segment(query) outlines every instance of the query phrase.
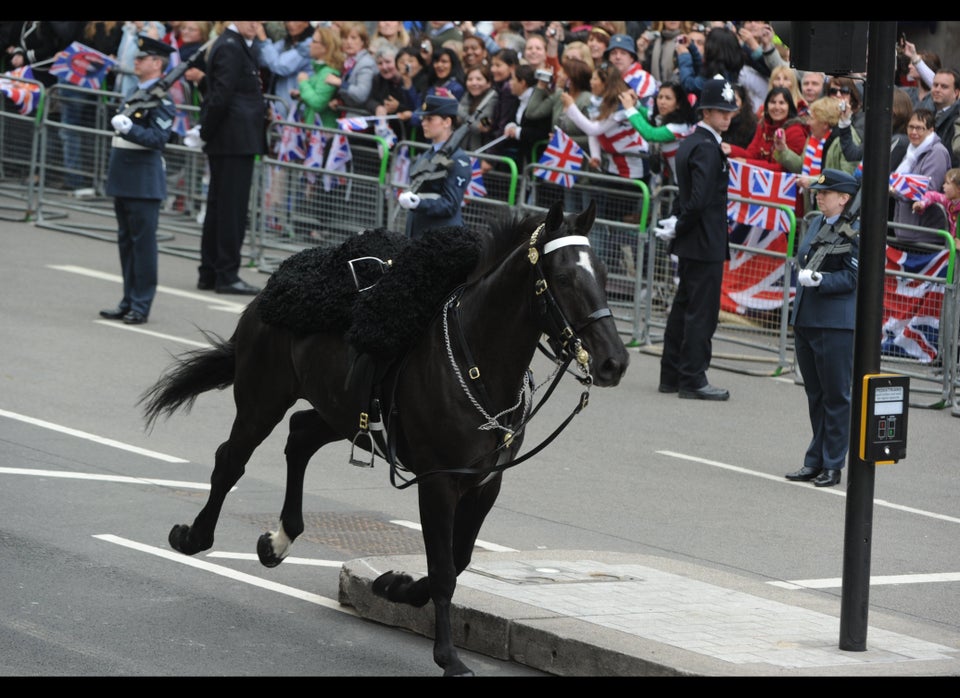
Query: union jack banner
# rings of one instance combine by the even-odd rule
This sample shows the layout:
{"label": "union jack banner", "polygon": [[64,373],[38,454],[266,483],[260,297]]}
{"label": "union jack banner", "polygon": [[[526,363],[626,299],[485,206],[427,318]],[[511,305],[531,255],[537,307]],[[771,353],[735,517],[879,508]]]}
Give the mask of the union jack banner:
{"label": "union jack banner", "polygon": [[116,61],[108,56],[79,42],[73,42],[65,49],[55,55],[53,62],[48,72],[63,81],[82,88],[99,89],[108,71],[117,65]]}
{"label": "union jack banner", "polygon": [[728,219],[751,226],[758,226],[768,231],[790,232],[790,219],[787,212],[774,207],[780,205],[788,206],[792,209],[796,206],[797,186],[797,175],[790,173],[774,171],[731,160],[728,164],[730,168],[729,174],[728,195],[752,200],[750,204],[729,200],[727,210]]}
{"label": "union jack banner", "polygon": [[323,133],[314,129],[309,131],[307,138],[306,148],[303,160],[303,165],[309,167],[318,168],[322,168],[324,152],[326,144],[326,140]]}
{"label": "union jack banner", "polygon": [[571,171],[581,171],[584,154],[582,148],[558,127],[554,127],[554,132],[550,140],[537,164],[552,167],[560,168],[568,171],[547,170],[540,168],[535,168],[533,174],[538,177],[550,182],[561,185],[567,188],[572,188],[576,180]]}
{"label": "union jack banner", "polygon": [[890,174],[890,187],[911,201],[918,201],[922,200],[924,194],[929,189],[930,177],[906,173],[901,174],[895,172]]}
{"label": "union jack banner", "polygon": [[465,196],[478,198],[485,197],[487,193],[485,185],[482,178],[481,164],[479,158],[471,158],[471,179],[465,191]]}
{"label": "union jack banner", "polygon": [[341,130],[351,132],[360,132],[368,129],[369,125],[366,119],[362,117],[345,117],[343,118],[338,118],[337,121],[338,126]]}
{"label": "union jack banner", "polygon": [[41,86],[38,82],[23,82],[35,80],[31,67],[27,65],[4,73],[0,80],[0,92],[8,98],[17,108],[20,114],[27,115],[33,112],[39,99]]}
{"label": "union jack banner", "polygon": [[[881,351],[884,355],[913,358],[922,363],[930,363],[938,357],[939,323],[942,312],[949,258],[949,249],[929,252],[899,250],[888,245],[886,249],[886,266]],[[900,277],[896,272],[905,272],[927,278]]]}
{"label": "union jack banner", "polygon": [[[738,224],[731,227],[729,238],[730,242],[750,249],[731,249],[731,259],[725,263],[721,296],[721,311],[745,315],[782,308],[784,301],[784,284],[790,281],[784,277],[786,267],[784,260],[787,250],[787,235],[780,231],[766,230],[762,227]],[[793,298],[794,292],[791,286],[788,298]]]}

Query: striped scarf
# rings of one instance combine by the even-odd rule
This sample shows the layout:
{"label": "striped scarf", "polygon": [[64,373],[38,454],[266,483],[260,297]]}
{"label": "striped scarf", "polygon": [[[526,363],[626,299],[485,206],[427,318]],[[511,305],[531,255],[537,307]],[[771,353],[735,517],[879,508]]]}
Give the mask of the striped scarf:
{"label": "striped scarf", "polygon": [[831,132],[829,129],[822,138],[818,139],[811,134],[804,148],[801,175],[806,176],[815,176],[819,175],[822,169],[823,148],[825,142],[829,137]]}

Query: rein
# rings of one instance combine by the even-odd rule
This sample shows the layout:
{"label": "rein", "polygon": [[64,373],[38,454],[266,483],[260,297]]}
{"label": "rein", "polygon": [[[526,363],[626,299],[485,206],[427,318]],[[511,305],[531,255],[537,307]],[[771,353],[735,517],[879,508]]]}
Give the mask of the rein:
{"label": "rein", "polygon": [[[477,367],[466,343],[459,317],[459,302],[465,287],[461,286],[447,300],[443,309],[443,324],[448,356],[455,374],[469,400],[484,418],[481,430],[501,429],[506,433],[498,446],[488,453],[476,458],[464,467],[431,471],[408,479],[398,472],[395,437],[389,434],[386,458],[390,466],[391,484],[398,489],[403,489],[418,482],[424,477],[441,473],[482,476],[481,486],[497,473],[519,464],[539,453],[554,440],[589,402],[589,390],[592,384],[589,353],[584,349],[578,333],[593,322],[613,314],[605,307],[591,313],[574,327],[570,325],[550,290],[541,263],[541,255],[535,244],[545,225],[541,222],[530,238],[527,255],[529,261],[536,269],[535,293],[539,301],[539,312],[548,327],[545,333],[554,352],[551,356],[539,343],[539,349],[557,364],[550,386],[535,407],[531,408],[534,393],[543,385],[532,387],[532,372],[528,369],[525,373],[517,403],[495,415],[489,415],[482,403],[490,404]],[[473,469],[473,465],[508,448],[550,397],[575,358],[580,375],[574,375],[586,387],[574,409],[558,427],[539,444],[521,456],[480,470]],[[454,355],[450,337],[450,317],[455,320],[461,347],[466,356],[469,376],[480,398],[472,392],[464,379]],[[590,245],[587,236],[572,235],[559,238],[543,245],[543,256],[569,245]],[[520,422],[512,427],[501,424],[498,418],[516,411],[522,406],[523,410]]]}

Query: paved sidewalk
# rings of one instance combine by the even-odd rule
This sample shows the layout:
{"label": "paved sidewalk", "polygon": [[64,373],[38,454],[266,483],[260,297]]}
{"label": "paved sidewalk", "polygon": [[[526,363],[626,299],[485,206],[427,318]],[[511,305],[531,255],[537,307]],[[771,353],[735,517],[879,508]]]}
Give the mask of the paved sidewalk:
{"label": "paved sidewalk", "polygon": [[[471,566],[460,576],[454,597],[453,628],[456,645],[500,659],[507,659],[560,676],[960,676],[960,635],[910,619],[869,612],[865,652],[839,650],[840,595],[801,589],[788,589],[720,571],[658,557],[591,551],[535,551],[531,552],[476,552]],[[423,555],[361,558],[344,563],[340,580],[340,602],[354,607],[362,617],[433,637],[433,604],[421,609],[386,602],[370,594],[371,582],[381,573],[392,569],[420,576],[426,572]]]}

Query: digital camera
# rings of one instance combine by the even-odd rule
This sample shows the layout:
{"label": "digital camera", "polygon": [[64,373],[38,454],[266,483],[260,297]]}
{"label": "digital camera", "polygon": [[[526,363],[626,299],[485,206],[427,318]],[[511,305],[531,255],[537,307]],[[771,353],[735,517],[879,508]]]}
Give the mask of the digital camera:
{"label": "digital camera", "polygon": [[535,76],[536,80],[544,82],[549,82],[553,79],[553,74],[551,70],[543,69],[539,69],[535,71]]}

